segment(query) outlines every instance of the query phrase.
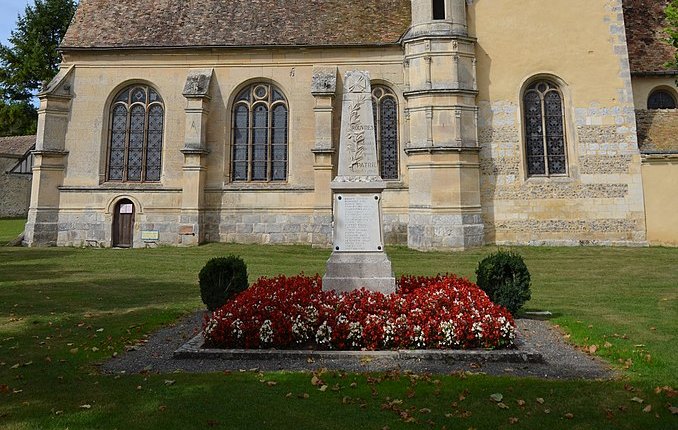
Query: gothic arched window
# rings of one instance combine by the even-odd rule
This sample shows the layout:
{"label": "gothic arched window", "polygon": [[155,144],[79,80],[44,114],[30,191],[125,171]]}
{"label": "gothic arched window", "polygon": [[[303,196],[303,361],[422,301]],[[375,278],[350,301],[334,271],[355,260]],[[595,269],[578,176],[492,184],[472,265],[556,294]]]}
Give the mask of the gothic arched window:
{"label": "gothic arched window", "polygon": [[374,85],[372,89],[373,109],[377,149],[381,178],[387,180],[393,180],[398,179],[398,112],[397,97],[391,89],[382,85]]}
{"label": "gothic arched window", "polygon": [[562,95],[558,87],[549,81],[541,80],[529,86],[525,92],[523,97],[526,149],[527,172],[529,176],[567,175],[567,162],[564,125],[563,100]]}
{"label": "gothic arched window", "polygon": [[288,151],[288,106],[285,98],[280,90],[271,84],[263,83],[255,83],[242,90],[235,99],[232,114],[233,133],[232,148],[232,172],[231,176],[233,181],[285,181],[287,177]]}
{"label": "gothic arched window", "polygon": [[146,85],[134,85],[124,89],[115,97],[111,110],[109,149],[108,157],[107,180],[112,181],[135,182],[156,182],[160,180],[161,170],[164,120],[164,105],[161,97],[154,89]]}
{"label": "gothic arched window", "polygon": [[648,110],[663,109],[676,109],[677,105],[676,100],[670,92],[665,90],[656,90],[651,93],[648,99]]}

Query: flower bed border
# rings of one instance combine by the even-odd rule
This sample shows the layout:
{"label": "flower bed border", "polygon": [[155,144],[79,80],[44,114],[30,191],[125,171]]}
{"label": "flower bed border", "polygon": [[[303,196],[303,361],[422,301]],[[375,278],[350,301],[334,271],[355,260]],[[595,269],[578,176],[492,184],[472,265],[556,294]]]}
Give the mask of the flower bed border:
{"label": "flower bed border", "polygon": [[543,355],[532,349],[521,348],[522,343],[517,337],[514,348],[489,350],[479,349],[455,350],[454,349],[418,350],[347,351],[327,350],[228,349],[203,348],[204,340],[202,332],[191,339],[174,352],[173,357],[177,359],[244,360],[294,360],[311,358],[315,360],[359,360],[368,358],[389,359],[397,362],[411,360],[418,360],[454,362],[494,362],[517,363],[544,363]]}

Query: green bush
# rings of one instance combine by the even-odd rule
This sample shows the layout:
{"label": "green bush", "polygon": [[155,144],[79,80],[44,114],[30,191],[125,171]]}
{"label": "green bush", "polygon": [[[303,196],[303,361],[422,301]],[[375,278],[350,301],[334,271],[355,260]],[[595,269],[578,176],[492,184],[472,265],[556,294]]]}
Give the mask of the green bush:
{"label": "green bush", "polygon": [[530,283],[530,274],[521,256],[515,252],[499,250],[498,252],[489,255],[480,262],[476,270],[477,285],[486,292],[493,302],[504,307],[514,314],[531,298]]}
{"label": "green bush", "polygon": [[245,262],[239,257],[231,255],[227,257],[212,258],[202,269],[199,274],[199,282],[202,300],[210,311],[214,311],[222,306],[230,299],[247,288],[248,284],[247,268]]}

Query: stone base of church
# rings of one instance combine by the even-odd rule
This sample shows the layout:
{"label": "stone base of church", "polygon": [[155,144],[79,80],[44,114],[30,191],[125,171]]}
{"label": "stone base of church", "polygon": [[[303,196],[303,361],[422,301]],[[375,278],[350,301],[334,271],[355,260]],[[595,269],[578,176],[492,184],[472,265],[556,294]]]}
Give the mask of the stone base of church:
{"label": "stone base of church", "polygon": [[58,210],[42,210],[30,209],[28,215],[27,222],[25,226],[25,230],[23,244],[29,246],[56,246],[58,234]]}
{"label": "stone base of church", "polygon": [[408,244],[410,248],[424,251],[433,250],[461,250],[484,245],[484,227],[481,215],[469,214],[444,215],[418,212],[410,214],[410,222],[408,228]]}

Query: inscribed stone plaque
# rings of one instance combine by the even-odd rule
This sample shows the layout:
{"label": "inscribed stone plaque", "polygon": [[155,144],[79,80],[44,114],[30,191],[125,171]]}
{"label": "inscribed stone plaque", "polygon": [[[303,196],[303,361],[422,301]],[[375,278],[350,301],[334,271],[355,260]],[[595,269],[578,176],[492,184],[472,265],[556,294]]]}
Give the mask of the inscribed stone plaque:
{"label": "inscribed stone plaque", "polygon": [[367,194],[335,194],[335,225],[333,250],[343,252],[383,252],[383,246],[379,213],[380,194],[365,193]]}

